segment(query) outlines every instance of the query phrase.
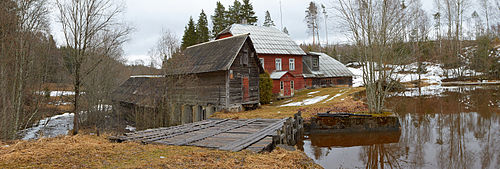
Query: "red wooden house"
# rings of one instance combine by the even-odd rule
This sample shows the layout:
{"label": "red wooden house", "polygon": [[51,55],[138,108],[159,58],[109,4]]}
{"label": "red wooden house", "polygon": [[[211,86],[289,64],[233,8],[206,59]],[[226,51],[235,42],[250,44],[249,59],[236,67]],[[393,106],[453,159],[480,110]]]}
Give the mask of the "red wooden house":
{"label": "red wooden house", "polygon": [[288,35],[273,27],[256,26],[239,24],[234,24],[224,30],[217,35],[216,39],[220,39],[236,35],[249,33],[256,51],[258,57],[265,70],[270,74],[273,81],[273,93],[283,97],[293,96],[295,91],[306,87],[303,74],[303,58],[306,54]]}

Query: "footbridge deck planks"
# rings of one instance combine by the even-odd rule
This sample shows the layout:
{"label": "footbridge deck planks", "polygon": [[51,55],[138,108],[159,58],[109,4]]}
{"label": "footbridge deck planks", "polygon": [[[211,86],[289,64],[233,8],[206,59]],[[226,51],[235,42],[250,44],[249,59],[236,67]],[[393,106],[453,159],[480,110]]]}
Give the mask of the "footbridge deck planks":
{"label": "footbridge deck planks", "polygon": [[176,126],[151,129],[129,133],[126,133],[122,136],[110,137],[110,140],[118,142],[131,141],[141,142],[145,144],[160,144],[184,146],[194,146],[218,149],[232,151],[240,151],[246,149],[256,152],[269,151],[273,149],[276,144],[282,144],[295,145],[296,141],[303,130],[303,120],[299,113],[293,117],[281,119],[212,119]]}

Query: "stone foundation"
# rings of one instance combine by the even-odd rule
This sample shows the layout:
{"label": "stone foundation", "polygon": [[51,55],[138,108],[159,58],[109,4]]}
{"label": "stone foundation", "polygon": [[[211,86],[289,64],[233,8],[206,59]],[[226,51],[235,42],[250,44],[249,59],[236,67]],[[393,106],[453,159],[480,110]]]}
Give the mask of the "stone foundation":
{"label": "stone foundation", "polygon": [[305,129],[311,133],[324,133],[347,132],[354,132],[377,131],[400,131],[400,125],[398,117],[394,116],[380,117],[366,117],[350,116],[348,117],[314,117],[310,119],[309,123],[305,124]]}

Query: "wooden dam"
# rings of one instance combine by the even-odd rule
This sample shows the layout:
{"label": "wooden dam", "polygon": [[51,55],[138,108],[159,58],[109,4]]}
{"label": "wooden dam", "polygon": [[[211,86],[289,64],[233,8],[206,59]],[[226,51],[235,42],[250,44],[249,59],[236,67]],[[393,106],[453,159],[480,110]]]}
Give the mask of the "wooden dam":
{"label": "wooden dam", "polygon": [[150,129],[130,133],[126,133],[122,136],[110,137],[110,140],[117,142],[132,141],[137,141],[146,144],[159,144],[185,146],[194,146],[232,151],[240,151],[245,149],[256,152],[271,151],[276,145],[280,144],[295,145],[303,131],[303,120],[299,112],[292,117],[281,119],[210,119],[176,126]]}

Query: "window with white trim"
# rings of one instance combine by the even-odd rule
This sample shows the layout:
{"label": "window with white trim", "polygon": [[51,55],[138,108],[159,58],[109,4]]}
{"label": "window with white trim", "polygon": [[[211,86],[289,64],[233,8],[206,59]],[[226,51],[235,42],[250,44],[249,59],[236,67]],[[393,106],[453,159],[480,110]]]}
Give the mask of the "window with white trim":
{"label": "window with white trim", "polygon": [[312,62],[314,63],[312,63],[314,68],[315,68],[319,67],[319,65],[318,61],[319,63],[318,58],[313,58]]}
{"label": "window with white trim", "polygon": [[276,68],[274,69],[278,70],[282,70],[282,62],[281,58],[276,58],[275,62],[275,66]]}
{"label": "window with white trim", "polygon": [[295,59],[291,58],[290,60],[289,58],[289,70],[295,70]]}
{"label": "window with white trim", "polygon": [[284,88],[284,82],[282,81],[280,81],[280,90],[283,90]]}
{"label": "window with white trim", "polygon": [[264,68],[264,58],[259,58],[259,60],[263,68]]}
{"label": "window with white trim", "polygon": [[292,81],[294,80],[290,81],[290,87],[293,91],[294,87],[294,81]]}

